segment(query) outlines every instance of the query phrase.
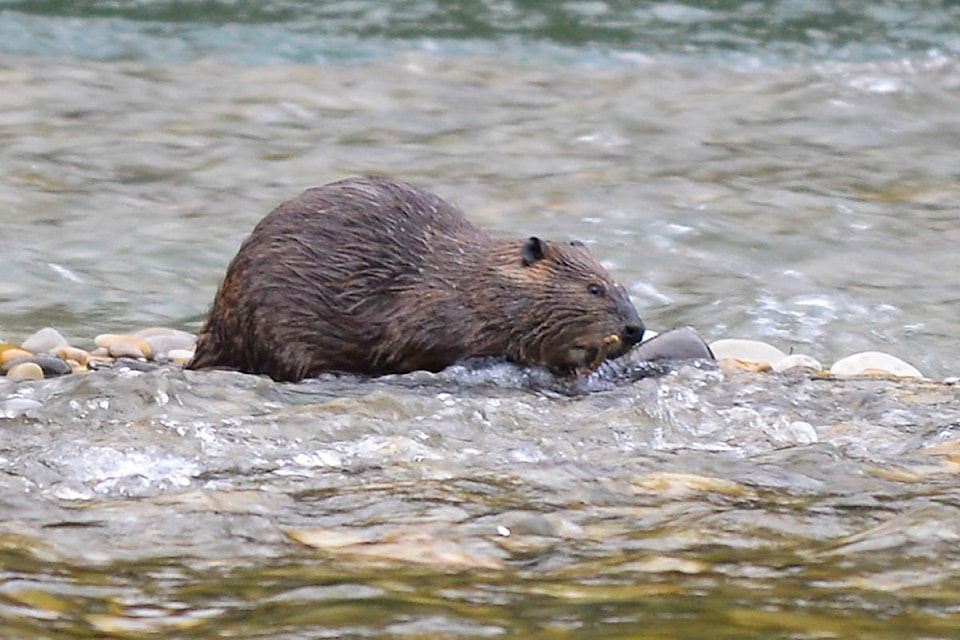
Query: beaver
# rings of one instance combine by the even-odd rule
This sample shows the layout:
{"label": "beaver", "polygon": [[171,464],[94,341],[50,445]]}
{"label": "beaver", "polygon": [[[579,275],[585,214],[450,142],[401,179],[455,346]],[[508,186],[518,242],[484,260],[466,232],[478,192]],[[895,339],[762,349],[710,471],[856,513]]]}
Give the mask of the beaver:
{"label": "beaver", "polygon": [[375,376],[417,370],[437,371],[470,357],[498,356],[523,365],[544,367],[557,374],[572,375],[595,369],[605,359],[618,357],[641,340],[645,328],[623,287],[615,282],[581,242],[549,242],[533,236],[527,239],[498,238],[471,224],[459,209],[435,195],[408,184],[383,177],[358,177],[310,189],[269,213],[254,229],[228,267],[198,339],[190,369],[223,368],[267,375],[278,381],[297,381],[329,371]]}

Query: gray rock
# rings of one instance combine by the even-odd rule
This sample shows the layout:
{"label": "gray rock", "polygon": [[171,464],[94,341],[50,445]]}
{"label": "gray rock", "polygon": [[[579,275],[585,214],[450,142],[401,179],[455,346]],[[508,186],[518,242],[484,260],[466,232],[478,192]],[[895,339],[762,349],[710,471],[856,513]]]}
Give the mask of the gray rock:
{"label": "gray rock", "polygon": [[635,347],[631,359],[646,361],[703,359],[708,360],[713,360],[714,356],[710,348],[694,329],[688,326],[673,329],[663,332]]}
{"label": "gray rock", "polygon": [[25,349],[35,353],[50,352],[59,347],[68,346],[68,341],[56,330],[50,327],[46,327],[38,331],[26,339],[21,346]]}

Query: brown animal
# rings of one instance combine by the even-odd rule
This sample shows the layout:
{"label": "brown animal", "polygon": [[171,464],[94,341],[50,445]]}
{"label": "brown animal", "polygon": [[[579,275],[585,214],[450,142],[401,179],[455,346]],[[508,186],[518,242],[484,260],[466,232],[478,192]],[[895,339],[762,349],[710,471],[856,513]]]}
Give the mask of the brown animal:
{"label": "brown animal", "polygon": [[595,369],[603,359],[620,356],[642,338],[644,327],[625,291],[591,255],[581,242],[555,243],[533,237],[526,240],[497,238],[474,226],[452,204],[410,185],[381,177],[352,178],[308,190],[277,208],[259,223],[231,262],[200,335],[190,369],[217,367],[268,375],[277,381],[296,381],[330,371],[375,375],[422,370],[437,371],[469,357],[497,356],[525,365],[543,366],[558,374],[574,374]]}

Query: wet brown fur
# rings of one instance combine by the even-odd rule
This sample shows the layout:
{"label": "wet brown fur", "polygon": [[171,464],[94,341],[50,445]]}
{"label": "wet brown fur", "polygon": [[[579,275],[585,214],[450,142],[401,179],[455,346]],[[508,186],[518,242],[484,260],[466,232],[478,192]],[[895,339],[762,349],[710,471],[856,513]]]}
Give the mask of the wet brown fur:
{"label": "wet brown fur", "polygon": [[310,190],[279,206],[259,223],[232,260],[198,339],[196,354],[188,368],[218,367],[268,375],[276,380],[296,381],[331,370],[376,375],[422,369],[435,371],[472,356],[495,356],[568,374],[593,366],[605,357],[617,357],[639,340],[644,328],[622,286],[616,284],[582,244],[498,238],[474,226],[452,204],[410,185],[384,178],[352,178]]}

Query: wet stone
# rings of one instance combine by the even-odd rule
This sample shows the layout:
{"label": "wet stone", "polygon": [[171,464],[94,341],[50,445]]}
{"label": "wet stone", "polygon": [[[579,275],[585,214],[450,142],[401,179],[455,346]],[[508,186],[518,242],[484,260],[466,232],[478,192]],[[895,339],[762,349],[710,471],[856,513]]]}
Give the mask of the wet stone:
{"label": "wet stone", "polygon": [[9,361],[3,364],[0,369],[4,374],[8,374],[11,370],[22,364],[31,363],[40,368],[44,377],[58,376],[72,373],[72,369],[69,363],[62,359],[52,354],[35,354]]}
{"label": "wet stone", "polygon": [[23,341],[22,346],[25,349],[36,353],[41,352],[51,352],[59,347],[68,346],[68,342],[57,330],[50,327],[46,327],[41,329]]}
{"label": "wet stone", "polygon": [[69,346],[62,346],[55,349],[53,353],[60,358],[64,360],[76,362],[81,365],[85,365],[90,356],[90,354],[85,350]]}
{"label": "wet stone", "polygon": [[130,335],[114,334],[103,334],[96,336],[94,342],[97,347],[106,349],[110,356],[117,358],[121,357],[140,358],[144,358],[148,359],[152,357],[153,352],[149,344],[143,340]]}
{"label": "wet stone", "polygon": [[687,360],[696,359],[713,360],[714,358],[710,348],[694,329],[690,327],[679,327],[656,335],[634,348],[633,358],[646,361],[669,360]]}
{"label": "wet stone", "polygon": [[14,381],[33,380],[39,380],[45,378],[43,370],[38,364],[26,361],[17,363],[8,369],[5,374],[7,378]]}
{"label": "wet stone", "polygon": [[108,348],[110,355],[115,358],[123,358],[146,359],[146,354],[150,350],[145,351],[135,344],[128,342],[119,341],[111,344]]}

